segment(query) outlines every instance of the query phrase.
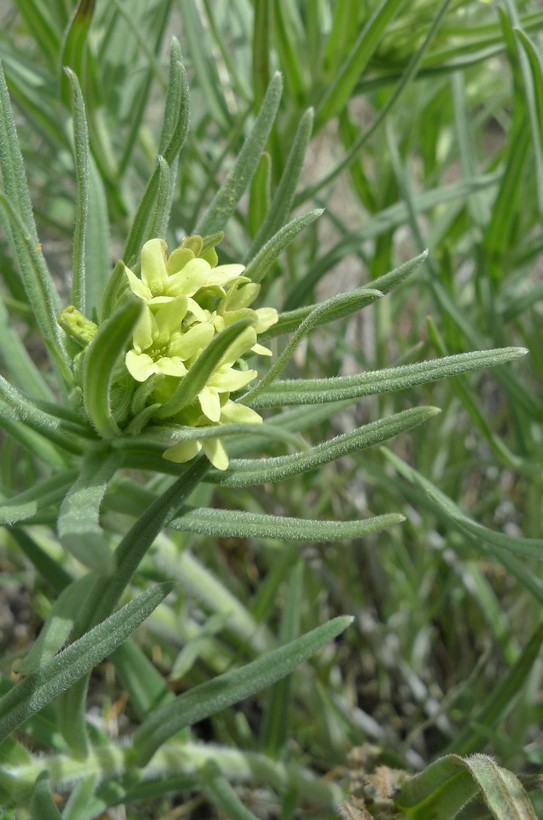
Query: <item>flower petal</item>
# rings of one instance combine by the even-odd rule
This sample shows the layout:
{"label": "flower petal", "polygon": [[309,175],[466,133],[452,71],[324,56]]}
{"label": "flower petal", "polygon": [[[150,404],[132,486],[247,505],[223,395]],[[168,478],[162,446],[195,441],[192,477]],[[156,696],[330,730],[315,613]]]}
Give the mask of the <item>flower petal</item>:
{"label": "flower petal", "polygon": [[187,311],[187,301],[186,297],[179,297],[166,304],[160,306],[155,315],[155,319],[158,331],[156,340],[159,345],[167,344],[173,332],[180,331],[181,323],[185,316]]}
{"label": "flower petal", "polygon": [[139,353],[135,350],[130,350],[126,353],[125,360],[126,366],[131,376],[138,382],[144,382],[151,376],[157,372],[154,362],[150,356],[144,353]]}
{"label": "flower petal", "polygon": [[155,372],[166,376],[183,377],[188,372],[182,360],[178,357],[173,357],[165,356],[158,359],[155,363]]}
{"label": "flower petal", "polygon": [[262,418],[256,411],[240,403],[237,403],[229,400],[222,408],[221,413],[221,423],[234,423],[255,424],[262,423]]}
{"label": "flower petal", "polygon": [[208,385],[202,389],[198,395],[198,399],[202,410],[205,416],[210,420],[214,422],[220,421],[221,409],[220,399],[218,391]]}
{"label": "flower petal", "polygon": [[195,258],[190,261],[177,273],[169,277],[166,290],[169,295],[188,295],[192,296],[198,290],[207,283],[211,270],[209,263],[203,259]]}
{"label": "flower petal", "polygon": [[129,286],[132,292],[142,300],[147,301],[152,298],[152,294],[148,286],[129,269],[125,265],[125,274],[128,280]]}
{"label": "flower petal", "polygon": [[[229,264],[227,265],[223,265],[213,268],[206,284],[208,286],[218,285],[221,286],[239,277],[245,269],[245,266],[238,264]],[[245,277],[241,277],[242,281],[250,281]]]}
{"label": "flower petal", "polygon": [[170,355],[174,355],[178,356],[185,361],[196,356],[211,340],[214,334],[214,327],[209,323],[199,323],[192,326],[184,333],[180,334],[176,334],[176,338],[170,343],[169,350]]}
{"label": "flower petal", "polygon": [[146,305],[135,327],[133,335],[133,340],[134,348],[139,352],[143,351],[151,347],[158,334],[158,328],[154,316],[149,308]]}
{"label": "flower petal", "polygon": [[202,440],[202,446],[205,454],[214,467],[219,470],[227,470],[229,463],[228,455],[224,446],[222,439],[218,438],[207,438]]}
{"label": "flower petal", "polygon": [[177,273],[190,261],[195,258],[193,251],[188,248],[178,247],[170,255],[166,263],[166,269],[167,273],[170,277]]}
{"label": "flower petal", "polygon": [[178,463],[184,463],[195,457],[201,449],[202,446],[200,442],[192,440],[193,441],[183,441],[178,443],[167,449],[163,454],[163,458],[170,461]]}
{"label": "flower petal", "polygon": [[248,370],[242,371],[227,367],[218,369],[214,372],[208,381],[208,385],[220,392],[231,392],[239,389],[247,384],[255,378],[259,373],[255,370]]}
{"label": "flower petal", "polygon": [[166,263],[166,255],[167,247],[165,242],[160,239],[156,238],[148,241],[143,245],[141,253],[141,271],[142,279],[155,297],[164,294],[165,285],[167,280]]}

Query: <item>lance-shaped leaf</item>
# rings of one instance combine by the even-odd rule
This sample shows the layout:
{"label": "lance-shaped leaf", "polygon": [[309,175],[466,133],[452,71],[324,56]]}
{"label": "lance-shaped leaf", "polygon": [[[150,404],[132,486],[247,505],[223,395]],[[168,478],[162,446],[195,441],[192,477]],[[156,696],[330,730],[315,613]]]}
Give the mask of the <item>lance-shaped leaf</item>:
{"label": "lance-shaped leaf", "polygon": [[[310,329],[345,317],[371,304],[383,296],[383,292],[373,288],[363,287],[331,298],[338,301],[335,305],[329,305],[329,309],[318,313],[313,317],[315,321],[311,322]],[[299,329],[301,324],[325,303],[317,303],[291,311],[285,311],[279,315],[278,322],[262,334],[261,338],[282,335]]]}
{"label": "lance-shaped leaf", "polygon": [[112,568],[113,564],[111,551],[99,522],[100,506],[108,485],[120,465],[121,459],[120,454],[114,453],[105,456],[100,452],[91,451],[84,458],[78,478],[65,497],[60,508],[57,529],[63,547],[86,566],[106,575]]}
{"label": "lance-shaped leaf", "polygon": [[184,144],[188,133],[190,122],[189,97],[189,91],[187,75],[181,59],[181,51],[178,40],[173,37],[170,54],[169,80],[164,109],[164,116],[159,145],[159,152],[171,167]]}
{"label": "lance-shaped leaf", "polygon": [[171,399],[154,413],[157,418],[167,418],[173,416],[192,402],[206,385],[209,379],[222,360],[228,353],[229,349],[247,329],[251,327],[251,319],[242,319],[233,323],[215,336],[198,358],[196,363],[192,365],[187,374],[180,382]]}
{"label": "lance-shaped leaf", "polygon": [[233,169],[215,195],[205,215],[194,232],[204,236],[223,229],[230,216],[231,216],[254,174],[265,146],[277,112],[282,90],[282,79],[280,74],[276,73],[270,83],[260,111],[252,130],[241,150]]}
{"label": "lance-shaped leaf", "polygon": [[110,400],[110,389],[117,363],[124,354],[127,345],[143,307],[141,300],[132,298],[119,308],[105,321],[101,324],[93,340],[85,352],[83,368],[83,389],[85,405],[88,417],[100,435],[105,438],[111,438],[120,434],[120,430],[113,416]]}
{"label": "lance-shaped leaf", "polygon": [[313,109],[311,108],[305,112],[300,121],[290,149],[280,181],[267,214],[254,240],[252,248],[248,255],[249,260],[254,257],[257,251],[276,234],[287,220],[301,173],[309,144],[313,125]]}
{"label": "lance-shaped leaf", "polygon": [[30,820],[61,820],[61,815],[52,797],[49,780],[49,773],[45,770],[41,772],[36,781],[30,802]]}
{"label": "lance-shaped leaf", "polygon": [[61,92],[65,105],[69,107],[70,95],[70,89],[66,76],[62,70],[66,66],[72,69],[75,74],[80,78],[85,89],[87,99],[91,98],[94,105],[98,101],[88,92],[96,92],[96,86],[87,81],[92,77],[93,67],[92,62],[93,58],[88,45],[88,35],[96,5],[96,0],[79,0],[66,31],[59,59],[59,67]]}
{"label": "lance-shaped leaf", "polygon": [[289,541],[335,542],[360,538],[397,524],[405,520],[403,515],[393,513],[362,520],[344,522],[334,520],[320,521],[255,513],[233,510],[203,508],[182,508],[179,516],[172,520],[168,527],[177,530],[213,536],[251,539],[260,538]]}
{"label": "lance-shaped leaf", "polygon": [[20,662],[16,662],[15,670],[18,676],[27,676],[35,672],[45,663],[51,660],[62,648],[69,637],[82,601],[95,581],[93,573],[87,573],[64,588],[56,598],[38,637],[30,650]]}
{"label": "lance-shaped leaf", "polygon": [[263,437],[268,441],[282,442],[291,446],[298,450],[307,448],[306,443],[298,436],[277,424],[260,424],[240,423],[205,427],[173,426],[164,426],[148,428],[142,436],[125,436],[116,440],[113,445],[129,457],[131,452],[148,453],[152,455],[161,455],[165,448],[183,441],[199,440],[209,438],[218,438],[253,435]]}
{"label": "lance-shaped leaf", "polygon": [[271,385],[251,403],[251,407],[258,408],[319,403],[361,398],[368,395],[373,395],[405,389],[452,376],[457,376],[467,371],[504,364],[526,354],[528,350],[518,347],[510,347],[458,354],[405,366],[362,373],[351,376],[317,379],[278,381]]}
{"label": "lance-shaped leaf", "polygon": [[154,586],[132,601],[87,633],[33,673],[15,685],[0,701],[0,742],[4,740],[11,732],[86,674],[125,641],[132,632],[142,623],[170,592],[173,586],[170,582]]}
{"label": "lance-shaped leaf", "polygon": [[65,345],[65,337],[57,321],[59,311],[58,300],[41,248],[41,244],[32,242],[32,235],[22,217],[6,194],[0,191],[0,205],[7,215],[11,229],[10,235],[28,299],[44,341],[52,360],[67,383],[72,382]]}
{"label": "lance-shaped leaf", "polygon": [[430,817],[455,817],[478,793],[483,797],[485,805],[491,812],[492,817],[502,820],[513,818],[520,820],[536,820],[536,815],[529,799],[518,778],[511,772],[497,765],[491,757],[481,754],[476,754],[468,758],[463,758],[457,755],[448,755],[437,760],[420,773],[408,779],[401,787],[394,800],[395,806],[413,820],[423,820]]}
{"label": "lance-shaped leaf", "polygon": [[113,610],[145,554],[162,528],[166,525],[188,496],[201,481],[210,466],[204,457],[195,458],[188,466],[183,465],[184,469],[180,478],[149,506],[142,514],[120,542],[114,554],[116,568],[109,578],[97,585],[93,593],[86,602],[85,612],[81,612],[81,619],[77,628],[82,632],[90,625],[108,616]]}
{"label": "lance-shaped leaf", "polygon": [[6,404],[13,413],[17,421],[21,422],[59,447],[69,452],[76,454],[80,453],[80,446],[78,440],[71,434],[80,432],[81,427],[44,411],[28,397],[22,394],[0,376],[0,399]]}
{"label": "lance-shaped leaf", "polygon": [[145,241],[154,237],[149,228],[152,223],[160,222],[160,218],[156,216],[157,212],[162,213],[164,203],[159,201],[160,192],[168,191],[167,203],[169,199],[170,171],[168,164],[162,156],[158,156],[154,170],[147,185],[133,220],[123,252],[123,259],[128,265],[132,264]]}
{"label": "lance-shaped leaf", "polygon": [[416,407],[366,425],[351,432],[337,436],[312,448],[306,452],[272,458],[260,459],[232,460],[228,471],[211,470],[206,479],[227,486],[241,487],[264,483],[280,481],[318,468],[327,463],[382,442],[398,434],[409,430],[440,412],[436,407]]}
{"label": "lance-shaped leaf", "polygon": [[208,761],[201,769],[202,790],[212,805],[222,814],[234,820],[258,820],[258,818],[244,806],[233,787],[229,783],[228,779],[218,766],[214,761]]}
{"label": "lance-shaped leaf", "polygon": [[145,765],[160,746],[173,735],[183,728],[191,725],[236,703],[269,686],[292,671],[347,628],[353,619],[347,615],[334,619],[239,669],[230,671],[193,689],[170,703],[158,709],[143,723],[134,736],[134,747],[138,764]]}
{"label": "lance-shaped leaf", "polygon": [[72,295],[71,302],[79,311],[85,315],[87,311],[86,270],[87,232],[89,201],[89,154],[88,131],[84,101],[76,74],[67,67],[65,71],[70,87],[73,124],[75,171],[77,191],[73,247],[72,282]]}
{"label": "lance-shaped leaf", "polygon": [[247,266],[243,274],[255,282],[260,282],[279,255],[294,239],[298,234],[322,215],[324,209],[315,209],[296,217],[281,228],[260,250]]}
{"label": "lance-shaped leaf", "polygon": [[268,385],[275,381],[280,372],[284,369],[299,343],[319,324],[345,316],[383,296],[378,290],[360,289],[352,292],[342,293],[316,305],[309,315],[303,320],[281,354],[262,379],[239,399],[248,404],[258,395],[264,391]]}
{"label": "lance-shaped leaf", "polygon": [[34,516],[37,512],[46,508],[51,505],[58,506],[70,484],[77,477],[77,471],[71,470],[65,470],[49,478],[39,481],[35,485],[15,496],[0,502],[0,525],[14,525]]}

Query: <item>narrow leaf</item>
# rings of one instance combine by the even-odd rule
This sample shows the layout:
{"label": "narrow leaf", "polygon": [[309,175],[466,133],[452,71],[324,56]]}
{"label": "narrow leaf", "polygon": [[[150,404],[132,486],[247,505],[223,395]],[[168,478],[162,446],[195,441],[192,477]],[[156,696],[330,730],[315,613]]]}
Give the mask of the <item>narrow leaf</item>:
{"label": "narrow leaf", "polygon": [[89,155],[88,132],[85,107],[77,76],[67,67],[65,71],[70,85],[73,123],[75,166],[77,192],[73,248],[72,287],[72,303],[82,314],[87,315],[86,259],[89,201]]}
{"label": "narrow leaf", "polygon": [[543,560],[543,539],[518,537],[513,537],[501,532],[494,531],[472,520],[467,516],[444,494],[433,484],[392,454],[387,454],[402,475],[422,487],[430,499],[447,520],[461,529],[499,549],[497,556],[503,550],[518,555]]}
{"label": "narrow leaf", "polygon": [[293,219],[282,228],[269,240],[253,258],[246,267],[243,274],[255,282],[260,282],[279,255],[294,239],[298,234],[316,220],[323,213],[323,209],[315,209]]}
{"label": "narrow leaf", "polygon": [[282,91],[282,81],[280,73],[276,73],[270,83],[259,114],[251,132],[244,144],[237,159],[234,167],[214,197],[205,215],[198,225],[196,232],[202,235],[207,235],[223,229],[230,216],[231,216],[257,168],[261,153],[264,149],[276,115]]}
{"label": "narrow leaf", "polygon": [[403,515],[393,513],[350,522],[342,522],[334,520],[320,521],[263,514],[240,511],[209,508],[187,508],[180,509],[180,515],[169,523],[170,529],[224,538],[261,538],[285,541],[333,542],[357,539],[397,524],[405,520]]}
{"label": "narrow leaf", "polygon": [[143,307],[142,301],[134,298],[129,300],[119,308],[104,322],[100,326],[96,335],[86,351],[83,364],[83,388],[85,407],[89,418],[100,435],[105,438],[113,438],[121,433],[113,416],[110,401],[110,388],[118,361],[123,354]]}
{"label": "narrow leaf", "polygon": [[268,387],[266,392],[257,397],[251,405],[256,408],[271,407],[299,404],[309,404],[357,398],[405,389],[463,373],[472,370],[504,364],[526,354],[526,348],[511,347],[464,353],[399,367],[368,372],[351,376],[305,380],[278,381]]}
{"label": "narrow leaf", "polygon": [[100,452],[91,451],[84,457],[77,480],[66,495],[60,507],[57,527],[60,540],[64,548],[86,566],[106,575],[112,568],[113,563],[111,550],[99,522],[100,507],[108,485],[120,465],[121,459],[117,452],[105,456]]}
{"label": "narrow leaf", "polygon": [[129,635],[141,624],[171,591],[173,584],[165,583],[154,586],[132,601],[76,641],[49,662],[14,686],[0,701],[0,742],[4,740],[11,732],[86,674],[126,640]]}
{"label": "narrow leaf", "polygon": [[253,258],[259,249],[278,232],[288,218],[296,190],[302,171],[313,128],[313,109],[309,108],[302,116],[292,143],[280,181],[266,217],[259,230],[248,255],[249,259]]}
{"label": "narrow leaf", "polygon": [[246,403],[252,402],[255,397],[263,392],[269,384],[273,383],[284,368],[300,343],[316,326],[345,316],[381,297],[381,293],[375,290],[359,289],[351,292],[339,294],[315,306],[309,315],[303,320],[290,340],[280,355],[260,381],[242,396],[240,400]]}
{"label": "narrow leaf", "polygon": [[352,622],[352,617],[344,616],[332,620],[297,639],[263,656],[239,669],[232,670],[212,680],[194,688],[171,703],[158,709],[143,723],[134,736],[134,747],[138,764],[145,765],[161,745],[180,730],[224,709],[266,688],[289,673],[346,629]]}
{"label": "narrow leaf", "polygon": [[512,773],[498,766],[492,758],[486,755],[477,754],[466,759],[456,755],[448,755],[437,760],[420,773],[408,779],[401,787],[395,798],[395,807],[406,812],[414,820],[422,820],[427,817],[454,817],[470,800],[479,791],[492,814],[497,820],[509,820],[513,818],[520,820],[537,820],[531,803],[518,778]]}
{"label": "narrow leaf", "polygon": [[414,427],[440,412],[438,408],[430,407],[416,407],[366,425],[351,432],[337,436],[312,448],[308,452],[263,459],[231,460],[229,469],[225,471],[211,470],[206,479],[226,486],[241,487],[270,482],[280,481],[316,469],[329,462],[382,442]]}

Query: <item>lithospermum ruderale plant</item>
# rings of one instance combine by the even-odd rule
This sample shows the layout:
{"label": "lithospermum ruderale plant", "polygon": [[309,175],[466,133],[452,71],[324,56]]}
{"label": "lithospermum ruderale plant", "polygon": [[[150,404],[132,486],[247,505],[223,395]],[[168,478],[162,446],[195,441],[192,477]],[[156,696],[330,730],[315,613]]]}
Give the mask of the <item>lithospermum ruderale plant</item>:
{"label": "lithospermum ruderale plant", "polygon": [[[309,682],[325,670],[322,650],[350,625],[350,615],[336,617],[301,635],[292,621],[276,632],[250,612],[187,548],[196,535],[296,542],[331,542],[363,537],[402,522],[399,513],[346,521],[293,518],[238,509],[236,492],[296,477],[409,431],[439,412],[435,407],[416,406],[312,444],[305,434],[363,397],[408,388],[478,368],[503,364],[523,354],[522,348],[484,350],[363,373],[310,380],[279,378],[299,344],[318,326],[345,318],[381,298],[419,266],[423,254],[363,287],[287,312],[259,297],[264,275],[280,270],[280,255],[320,214],[320,210],[289,216],[311,130],[311,111],[303,116],[283,174],[255,242],[243,261],[221,258],[220,243],[259,164],[277,112],[283,81],[274,76],[235,164],[190,235],[183,237],[170,222],[178,162],[188,131],[188,89],[178,45],[174,42],[156,165],[129,227],[122,260],[106,271],[93,250],[93,236],[102,241],[107,221],[78,77],[68,70],[77,190],[71,292],[57,291],[38,237],[6,84],[0,86],[1,191],[3,227],[26,294],[24,317],[50,364],[37,366],[18,334],[20,325],[1,320],[0,345],[5,374],[0,380],[0,422],[9,451],[17,454],[14,485],[3,489],[0,519],[45,583],[42,630],[32,648],[13,665],[13,680],[4,679],[0,710],[0,791],[5,804],[40,818],[59,815],[50,790],[66,802],[64,817],[92,817],[119,803],[170,793],[198,792],[230,817],[252,817],[235,787],[239,784],[290,794],[308,811],[334,812],[345,797],[341,786],[306,769],[294,752],[287,763],[263,750],[205,743],[190,728],[271,686],[278,709],[289,693],[282,685],[302,663]],[[195,658],[201,650],[213,673],[176,695],[174,690],[193,661],[183,652],[169,681],[161,672],[160,656],[150,654],[131,635],[145,621],[150,635],[173,632]],[[109,657],[131,722],[120,741],[104,721],[91,720],[88,686],[92,669]],[[187,590],[212,617],[203,627],[179,602]],[[231,636],[239,656],[224,656],[214,637],[223,629]],[[296,601],[296,579],[288,593]]]}

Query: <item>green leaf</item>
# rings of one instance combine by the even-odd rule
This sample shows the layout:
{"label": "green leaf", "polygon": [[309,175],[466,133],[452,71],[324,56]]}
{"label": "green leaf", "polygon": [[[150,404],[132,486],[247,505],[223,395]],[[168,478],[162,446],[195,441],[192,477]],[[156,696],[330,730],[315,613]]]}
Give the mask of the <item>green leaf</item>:
{"label": "green leaf", "polygon": [[110,398],[110,390],[118,361],[123,355],[143,307],[142,301],[132,297],[120,307],[105,321],[101,324],[93,340],[85,352],[83,363],[83,390],[85,406],[88,416],[98,433],[104,438],[113,438],[120,435],[120,430],[114,418]]}
{"label": "green leaf", "polygon": [[49,771],[42,771],[38,777],[34,788],[30,802],[30,816],[31,820],[57,820],[62,817],[53,800],[50,789],[49,782]]}
{"label": "green leaf", "polygon": [[284,541],[332,542],[357,539],[397,524],[405,520],[403,515],[393,513],[350,522],[343,522],[334,520],[320,521],[231,510],[208,508],[188,508],[180,509],[179,515],[168,524],[171,529],[224,538],[260,538]]}
{"label": "green leaf", "polygon": [[247,404],[264,391],[268,385],[276,381],[277,377],[286,365],[300,342],[318,325],[344,317],[380,298],[382,295],[379,291],[370,289],[358,289],[351,292],[339,294],[315,306],[308,316],[301,322],[293,336],[279,356],[262,379],[242,396],[240,400]]}
{"label": "green leaf", "polygon": [[263,656],[241,668],[233,670],[194,688],[171,703],[156,710],[138,729],[134,737],[134,749],[138,765],[145,765],[160,746],[180,730],[224,709],[266,688],[288,674],[347,628],[352,621],[352,617],[345,616],[336,618],[293,641]]}
{"label": "green leaf", "polygon": [[26,676],[39,670],[40,666],[50,661],[61,649],[68,640],[81,604],[90,587],[94,582],[94,577],[89,573],[72,582],[61,591],[60,595],[56,598],[38,637],[32,647],[16,667],[16,671],[19,676]]}
{"label": "green leaf", "polygon": [[154,586],[124,606],[120,610],[91,630],[33,673],[15,685],[0,701],[0,743],[16,728],[80,679],[125,641],[130,634],[141,624],[171,591],[173,584],[166,583]]}
{"label": "green leaf", "polygon": [[537,820],[531,803],[518,778],[511,772],[498,766],[492,758],[486,755],[477,754],[467,758],[462,758],[457,755],[448,755],[439,759],[426,768],[423,772],[408,779],[401,787],[394,800],[396,807],[415,820],[433,817],[454,817],[472,798],[479,791],[496,820],[509,820],[514,817],[520,820]]}
{"label": "green leaf", "polygon": [[193,401],[205,386],[210,377],[230,348],[247,328],[251,327],[251,319],[241,319],[228,326],[215,336],[198,358],[197,365],[190,368],[187,374],[181,381],[170,400],[155,412],[155,417],[165,419],[173,416]]}
{"label": "green leaf", "polygon": [[205,215],[198,224],[195,232],[203,236],[222,230],[235,209],[254,174],[258,165],[261,153],[264,149],[276,115],[282,91],[282,81],[280,73],[276,73],[270,83],[259,114],[251,132],[244,144],[239,154],[233,169],[215,195]]}
{"label": "green leaf", "polygon": [[96,90],[88,83],[92,58],[89,50],[88,41],[88,35],[96,5],[96,0],[79,0],[66,31],[59,58],[59,67],[61,94],[65,105],[69,108],[70,92],[66,77],[63,71],[64,67],[69,67],[76,74],[85,90],[87,99],[89,92]]}
{"label": "green leaf", "polygon": [[527,354],[526,348],[510,347],[464,353],[399,367],[368,372],[351,376],[317,379],[278,381],[268,387],[266,392],[257,397],[251,404],[254,408],[273,407],[300,404],[309,404],[348,399],[356,399],[369,395],[373,395],[405,389],[463,373],[471,370],[500,365]]}
{"label": "green leaf", "polygon": [[86,255],[87,251],[87,235],[89,204],[89,155],[88,132],[84,102],[77,77],[71,69],[65,67],[65,72],[70,84],[73,122],[75,169],[77,192],[73,248],[72,285],[71,302],[83,315],[87,315]]}
{"label": "green leaf", "polygon": [[55,593],[59,594],[72,580],[70,575],[43,549],[38,544],[28,533],[16,527],[9,529],[10,536],[20,549],[42,578]]}
{"label": "green leaf", "polygon": [[414,79],[420,67],[422,60],[439,28],[447,10],[453,0],[444,0],[432,19],[432,22],[418,50],[414,52],[400,79],[395,83],[393,91],[379,110],[371,125],[353,142],[350,148],[341,161],[324,177],[316,183],[303,191],[299,198],[302,202],[313,197],[323,188],[327,186],[334,180],[359,157],[361,148],[370,137],[378,128],[402,95],[404,91]]}
{"label": "green leaf", "polygon": [[177,40],[173,37],[170,53],[170,62],[168,88],[165,102],[163,124],[159,144],[159,154],[163,156],[168,165],[172,166],[184,144],[189,130],[190,123],[189,90],[187,75],[181,59],[181,50]]}
{"label": "green leaf", "polygon": [[538,202],[539,214],[543,216],[543,153],[542,149],[543,141],[543,64],[541,57],[532,41],[522,30],[514,29],[514,33],[518,40],[527,58],[528,66],[525,60],[521,60],[521,68],[524,79],[524,83],[531,128],[535,163],[536,187]]}
{"label": "green leaf", "polygon": [[30,488],[15,496],[1,501],[0,506],[0,525],[12,525],[23,521],[33,516],[39,511],[52,505],[58,507],[68,488],[78,475],[76,470],[65,470],[45,479],[37,482]]}
{"label": "green leaf", "polygon": [[280,481],[316,469],[329,462],[374,445],[410,429],[425,421],[440,412],[438,408],[430,407],[416,407],[366,425],[348,433],[343,434],[315,446],[306,452],[283,456],[262,459],[232,460],[229,468],[225,471],[211,470],[206,479],[212,482],[234,487],[243,487],[263,483]]}
{"label": "green leaf", "polygon": [[87,567],[105,575],[113,568],[112,553],[104,532],[99,523],[100,507],[108,485],[120,465],[121,458],[118,453],[106,453],[90,451],[84,457],[77,480],[66,495],[60,507],[57,528],[60,541],[65,549]]}
{"label": "green leaf", "polygon": [[323,213],[323,209],[316,209],[296,217],[279,230],[260,250],[247,265],[243,275],[255,282],[260,282],[279,255],[294,239],[298,234],[318,218]]}
{"label": "green leaf", "polygon": [[[349,315],[353,312],[373,303],[375,299],[389,292],[411,274],[427,258],[428,252],[426,251],[375,280],[367,285],[352,291],[348,294],[353,298],[352,304],[339,304],[336,309],[331,309],[318,317],[317,326],[331,322]],[[266,331],[261,337],[272,337],[296,330],[299,326],[321,303],[317,303],[289,311],[285,311],[279,314],[278,322]]]}
{"label": "green leaf", "polygon": [[0,399],[4,401],[13,412],[16,419],[44,437],[57,446],[73,454],[77,454],[81,452],[80,444],[74,436],[81,432],[81,427],[44,411],[33,401],[28,397],[22,394],[0,376]]}
{"label": "green leaf", "polygon": [[359,35],[351,51],[337,71],[333,80],[327,85],[326,90],[317,107],[316,125],[319,129],[331,118],[343,110],[350,99],[356,86],[367,67],[371,58],[381,42],[387,26],[392,22],[403,4],[405,0],[382,0],[381,4],[376,8]]}
{"label": "green leaf", "polygon": [[311,136],[313,124],[313,109],[309,109],[303,114],[294,137],[280,181],[270,206],[267,217],[262,224],[255,238],[251,249],[247,259],[251,259],[257,254],[258,250],[278,232],[287,220],[302,171]]}
{"label": "green leaf", "polygon": [[[52,361],[57,367],[65,382],[70,385],[72,379],[65,344],[65,336],[57,321],[59,310],[58,299],[39,242],[33,243],[31,233],[20,214],[14,207],[8,196],[0,191],[0,205],[8,216],[11,228],[10,235],[28,300]],[[0,86],[0,104],[1,102],[1,84]],[[0,152],[0,163],[2,157]]]}
{"label": "green leaf", "polygon": [[[286,676],[274,684],[270,692],[262,729],[262,746],[266,754],[275,759],[279,758],[286,746],[291,735],[290,716],[292,700],[291,693],[291,676]],[[280,630],[280,643],[286,643],[297,638],[300,633],[300,623],[304,597],[304,565],[303,560],[298,560],[291,570],[288,581],[284,604],[282,608]]]}
{"label": "green leaf", "polygon": [[114,554],[116,569],[106,581],[101,580],[86,603],[86,611],[82,613],[82,621],[78,626],[82,632],[89,626],[86,622],[89,617],[92,624],[108,616],[113,610],[145,554],[162,528],[166,526],[168,522],[190,494],[200,482],[209,468],[209,463],[205,457],[198,457],[185,467],[181,476],[158,498],[146,509],[120,542]]}
{"label": "green leaf", "polygon": [[254,814],[244,807],[239,798],[226,777],[221,771],[217,764],[212,761],[208,761],[202,768],[201,773],[203,792],[211,803],[222,813],[231,820],[258,820]]}
{"label": "green leaf", "polygon": [[87,820],[90,815],[88,809],[97,784],[97,774],[92,774],[79,782],[72,791],[64,807],[62,815],[62,820]]}
{"label": "green leaf", "polygon": [[167,203],[169,201],[170,171],[167,161],[160,155],[156,162],[155,168],[148,183],[133,220],[123,252],[123,258],[127,265],[132,265],[136,259],[143,244],[149,239],[155,237],[150,227],[154,224],[159,224],[164,218],[164,201],[159,200],[159,196],[163,196],[164,192],[168,191]]}
{"label": "green leaf", "polygon": [[135,710],[137,716],[141,719],[149,714],[161,704],[172,699],[173,694],[157,668],[138,645],[132,640],[128,640],[117,649],[110,658],[119,677],[120,684],[129,695],[131,708]]}
{"label": "green leaf", "polygon": [[53,400],[53,394],[43,375],[25,347],[15,327],[4,299],[0,298],[0,325],[2,329],[0,336],[0,360],[4,374],[13,385],[24,393],[42,400]]}

